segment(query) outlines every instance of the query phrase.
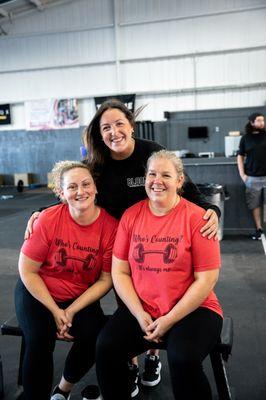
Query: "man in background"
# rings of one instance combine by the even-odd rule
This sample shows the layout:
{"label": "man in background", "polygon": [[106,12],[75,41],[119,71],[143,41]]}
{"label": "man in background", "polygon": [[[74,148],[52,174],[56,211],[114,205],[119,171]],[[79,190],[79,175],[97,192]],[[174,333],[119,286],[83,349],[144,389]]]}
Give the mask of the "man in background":
{"label": "man in background", "polygon": [[251,210],[256,230],[250,237],[254,240],[260,240],[263,233],[262,222],[262,217],[263,191],[266,196],[266,136],[264,116],[260,113],[254,113],[249,116],[249,121],[245,128],[245,133],[241,139],[237,159],[238,168],[240,176],[246,187],[246,200],[248,208]]}

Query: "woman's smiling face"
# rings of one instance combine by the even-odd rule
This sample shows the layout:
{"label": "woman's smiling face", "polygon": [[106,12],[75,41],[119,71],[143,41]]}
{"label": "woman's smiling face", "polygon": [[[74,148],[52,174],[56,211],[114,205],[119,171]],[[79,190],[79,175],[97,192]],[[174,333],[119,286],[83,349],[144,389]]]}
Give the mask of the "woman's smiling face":
{"label": "woman's smiling face", "polygon": [[102,115],[100,122],[100,130],[102,138],[105,144],[110,150],[112,158],[117,159],[123,159],[129,157],[133,151],[135,142],[132,138],[133,128],[131,124],[123,112],[116,108],[112,108],[105,111]]}
{"label": "woman's smiling face", "polygon": [[173,203],[177,196],[177,190],[181,188],[183,183],[183,175],[178,178],[177,172],[173,164],[170,160],[163,158],[157,158],[150,162],[146,176],[145,186],[146,192],[151,202],[155,202],[162,207],[169,207]]}

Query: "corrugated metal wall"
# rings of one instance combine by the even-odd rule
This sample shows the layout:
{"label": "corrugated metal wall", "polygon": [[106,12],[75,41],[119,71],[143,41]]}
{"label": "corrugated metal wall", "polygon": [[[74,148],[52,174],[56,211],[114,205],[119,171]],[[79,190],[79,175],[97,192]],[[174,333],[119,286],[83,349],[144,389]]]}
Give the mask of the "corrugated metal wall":
{"label": "corrugated metal wall", "polygon": [[137,104],[149,103],[142,115],[143,119],[162,120],[164,111],[172,111],[255,106],[265,104],[266,96],[266,32],[265,28],[266,6],[265,0],[133,0],[76,0],[70,3],[25,16],[3,26],[8,35],[0,37],[0,103],[14,102],[15,123],[11,129],[24,127],[20,103],[25,100],[54,97],[80,97],[81,123],[87,123],[94,110],[92,97],[130,92],[137,93]]}

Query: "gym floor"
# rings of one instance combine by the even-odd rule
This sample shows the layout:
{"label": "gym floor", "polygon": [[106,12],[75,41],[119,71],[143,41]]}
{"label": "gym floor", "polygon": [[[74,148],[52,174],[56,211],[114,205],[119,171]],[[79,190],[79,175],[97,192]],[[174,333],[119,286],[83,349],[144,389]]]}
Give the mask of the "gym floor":
{"label": "gym floor", "polygon": [[[216,287],[216,292],[222,305],[225,315],[229,315],[233,318],[234,326],[234,338],[233,353],[229,360],[227,367],[229,381],[237,400],[266,400],[266,348],[265,344],[266,334],[266,259],[262,243],[253,241],[246,236],[225,236],[221,243],[222,259],[223,263],[219,281]],[[32,211],[54,202],[54,197],[47,188],[38,188],[18,193],[12,188],[1,187],[0,192],[0,258],[1,268],[0,291],[0,324],[14,314],[13,291],[18,276],[17,267],[17,262],[26,222]],[[16,384],[19,356],[20,338],[8,336],[0,336],[0,352],[3,364],[5,400],[14,400],[16,396]],[[165,352],[160,352],[163,366],[161,383],[153,389],[142,389],[136,400],[173,400]],[[65,355],[69,347],[68,343],[58,342],[54,353],[55,369],[54,383],[58,382],[62,371]],[[94,367],[75,388],[71,399],[76,400],[81,399],[80,391],[88,384],[97,384]],[[102,301],[103,307],[106,313],[111,313],[115,308],[115,301],[112,291]],[[217,398],[213,376],[208,358],[204,364],[213,389],[214,398]],[[1,197],[12,194],[13,198]],[[140,358],[140,367],[144,358]]]}

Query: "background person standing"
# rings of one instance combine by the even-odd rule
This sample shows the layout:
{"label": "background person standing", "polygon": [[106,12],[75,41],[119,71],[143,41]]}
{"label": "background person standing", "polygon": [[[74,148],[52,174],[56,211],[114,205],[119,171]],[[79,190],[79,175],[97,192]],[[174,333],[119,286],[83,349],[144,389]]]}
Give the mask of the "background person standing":
{"label": "background person standing", "polygon": [[249,116],[249,121],[245,128],[245,134],[241,139],[237,159],[238,168],[240,176],[246,187],[246,200],[248,208],[251,210],[256,229],[254,233],[250,236],[254,240],[260,240],[263,232],[261,215],[263,200],[263,189],[266,189],[266,136],[264,116],[260,113],[254,113]]}

